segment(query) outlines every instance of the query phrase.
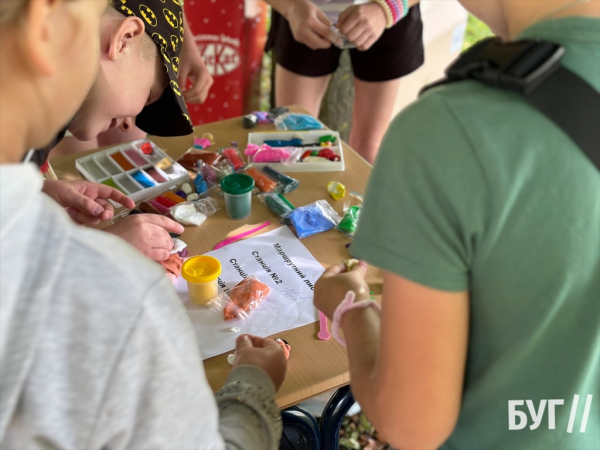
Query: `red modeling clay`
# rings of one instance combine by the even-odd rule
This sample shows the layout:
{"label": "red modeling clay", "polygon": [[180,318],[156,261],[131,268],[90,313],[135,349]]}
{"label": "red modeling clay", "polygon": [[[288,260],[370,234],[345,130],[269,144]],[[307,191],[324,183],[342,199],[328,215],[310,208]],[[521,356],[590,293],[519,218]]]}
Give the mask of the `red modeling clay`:
{"label": "red modeling clay", "polygon": [[238,152],[235,148],[226,148],[222,150],[223,155],[233,164],[234,168],[236,171],[243,167],[245,163],[244,162],[241,158]]}
{"label": "red modeling clay", "polygon": [[153,153],[153,149],[152,145],[148,142],[147,142],[143,144],[141,148],[143,154],[144,153],[146,155],[150,155]]}

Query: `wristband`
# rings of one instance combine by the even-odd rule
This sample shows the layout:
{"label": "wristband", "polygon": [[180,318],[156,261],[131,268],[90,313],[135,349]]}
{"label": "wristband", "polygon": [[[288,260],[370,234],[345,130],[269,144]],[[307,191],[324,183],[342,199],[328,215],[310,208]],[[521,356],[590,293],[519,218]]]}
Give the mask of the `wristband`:
{"label": "wristband", "polygon": [[373,3],[375,3],[379,5],[384,11],[384,13],[386,17],[386,29],[388,29],[392,27],[395,23],[394,18],[394,16],[390,7],[386,1],[387,0],[369,0]]}
{"label": "wristband", "polygon": [[356,295],[354,291],[348,291],[345,297],[335,310],[333,316],[331,333],[335,340],[343,346],[346,347],[346,340],[341,334],[341,322],[344,314],[353,309],[372,307],[377,313],[381,314],[381,306],[375,301],[370,299],[357,302],[354,302]]}

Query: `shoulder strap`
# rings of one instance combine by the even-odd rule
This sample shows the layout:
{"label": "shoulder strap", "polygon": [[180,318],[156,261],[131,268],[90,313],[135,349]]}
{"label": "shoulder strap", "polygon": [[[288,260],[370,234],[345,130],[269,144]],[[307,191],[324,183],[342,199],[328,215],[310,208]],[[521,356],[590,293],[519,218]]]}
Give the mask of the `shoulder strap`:
{"label": "shoulder strap", "polygon": [[446,71],[447,78],[424,88],[421,93],[433,87],[467,79],[475,79],[498,88],[514,90],[521,93],[528,102],[549,118],[557,125],[580,147],[600,171],[600,93],[580,77],[562,66],[560,60],[564,53],[564,48],[557,44],[539,40],[527,40],[505,43],[499,38],[489,38],[476,44],[458,58]]}

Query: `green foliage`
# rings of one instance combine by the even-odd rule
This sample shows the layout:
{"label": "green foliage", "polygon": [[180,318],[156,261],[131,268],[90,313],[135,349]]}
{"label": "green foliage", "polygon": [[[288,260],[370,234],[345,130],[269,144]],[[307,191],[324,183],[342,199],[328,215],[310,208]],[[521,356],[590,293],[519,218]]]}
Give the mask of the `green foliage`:
{"label": "green foliage", "polygon": [[471,15],[469,15],[465,37],[463,44],[463,51],[471,47],[475,43],[487,37],[493,36],[493,34],[487,25],[475,17]]}

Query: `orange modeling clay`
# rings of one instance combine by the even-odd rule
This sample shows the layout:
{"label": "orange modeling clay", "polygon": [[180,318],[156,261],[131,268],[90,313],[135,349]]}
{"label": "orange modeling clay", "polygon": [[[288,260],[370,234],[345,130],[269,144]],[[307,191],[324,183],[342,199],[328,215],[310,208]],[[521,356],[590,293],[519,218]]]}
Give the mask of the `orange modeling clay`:
{"label": "orange modeling clay", "polygon": [[223,310],[225,321],[236,318],[245,318],[255,309],[262,304],[271,291],[270,287],[253,277],[248,277],[236,285],[229,293],[230,300]]}

